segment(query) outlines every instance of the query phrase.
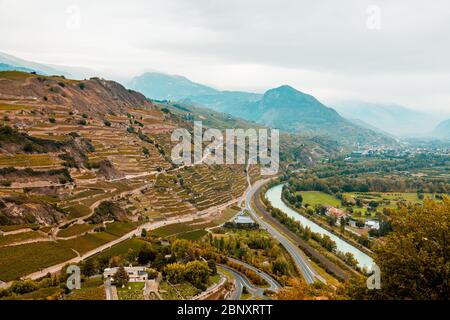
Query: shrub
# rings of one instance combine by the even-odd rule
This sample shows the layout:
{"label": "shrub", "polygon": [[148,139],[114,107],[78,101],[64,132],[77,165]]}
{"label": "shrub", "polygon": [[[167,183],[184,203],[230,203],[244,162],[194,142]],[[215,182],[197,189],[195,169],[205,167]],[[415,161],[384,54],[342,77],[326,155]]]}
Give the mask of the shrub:
{"label": "shrub", "polygon": [[12,292],[18,294],[23,294],[28,293],[34,291],[38,289],[38,285],[33,281],[29,280],[21,281],[16,281],[11,285],[10,290]]}
{"label": "shrub", "polygon": [[10,187],[12,183],[10,180],[2,180],[1,182],[0,180],[0,185],[4,186],[5,187]]}

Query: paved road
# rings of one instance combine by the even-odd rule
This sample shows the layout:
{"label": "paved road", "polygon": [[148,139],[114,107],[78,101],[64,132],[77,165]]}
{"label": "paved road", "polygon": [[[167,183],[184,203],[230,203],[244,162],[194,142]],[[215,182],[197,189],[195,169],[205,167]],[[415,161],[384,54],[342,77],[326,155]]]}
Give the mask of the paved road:
{"label": "paved road", "polygon": [[314,283],[317,276],[317,274],[313,269],[305,258],[301,253],[297,246],[289,240],[281,233],[271,225],[263,220],[253,209],[251,206],[251,200],[255,193],[263,184],[269,180],[269,179],[257,181],[246,194],[245,207],[249,212],[254,219],[260,226],[266,230],[276,239],[282,244],[292,257],[294,261],[303,275],[307,283],[310,284]]}
{"label": "paved road", "polygon": [[274,279],[268,274],[257,268],[243,261],[239,260],[230,257],[226,257],[229,258],[227,259],[238,264],[240,264],[253,271],[266,280],[269,285],[269,287],[264,289],[267,289],[273,291],[278,291],[278,290],[283,287]]}
{"label": "paved road", "polygon": [[232,297],[230,298],[233,300],[242,300],[243,288],[246,287],[248,292],[251,294],[251,298],[254,299],[256,295],[257,296],[263,296],[263,293],[264,289],[258,288],[252,285],[246,277],[241,273],[225,265],[219,264],[221,265],[218,265],[220,271],[220,267],[221,268],[228,272],[230,274],[231,274],[235,281],[236,285],[236,289]]}

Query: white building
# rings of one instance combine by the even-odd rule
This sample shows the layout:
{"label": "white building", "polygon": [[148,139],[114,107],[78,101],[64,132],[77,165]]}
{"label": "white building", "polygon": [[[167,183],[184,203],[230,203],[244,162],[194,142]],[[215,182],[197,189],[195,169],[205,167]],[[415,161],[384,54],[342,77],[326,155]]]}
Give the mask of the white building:
{"label": "white building", "polygon": [[253,219],[246,215],[242,214],[240,214],[234,219],[234,223],[237,225],[250,225],[254,224],[254,223]]}
{"label": "white building", "polygon": [[365,226],[368,228],[372,229],[379,230],[380,226],[380,225],[379,221],[373,220],[366,220],[365,222]]}
{"label": "white building", "polygon": [[[148,275],[146,271],[146,267],[143,267],[140,266],[136,267],[124,267],[125,270],[128,274],[129,278],[129,282],[144,282],[148,279]],[[118,269],[119,268],[106,268],[104,271],[103,276],[106,280],[106,278],[111,278],[112,281],[114,281],[114,276]]]}

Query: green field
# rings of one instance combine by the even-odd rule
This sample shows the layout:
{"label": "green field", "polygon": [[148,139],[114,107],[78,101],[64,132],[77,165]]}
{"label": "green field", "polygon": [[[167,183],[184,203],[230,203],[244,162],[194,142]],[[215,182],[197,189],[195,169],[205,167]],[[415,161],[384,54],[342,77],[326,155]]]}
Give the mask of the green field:
{"label": "green field", "polygon": [[68,219],[72,219],[81,217],[89,215],[91,212],[90,208],[84,205],[78,204],[74,204],[76,205],[69,206],[63,209],[68,212]]}
{"label": "green field", "polygon": [[181,223],[173,224],[158,228],[150,232],[152,233],[150,234],[161,237],[175,236],[173,235],[184,234],[194,231],[211,227],[217,225],[212,222],[198,223],[199,221],[192,222],[197,224],[187,223]]}
{"label": "green field", "polygon": [[127,222],[117,222],[117,221],[106,225],[107,226],[105,232],[118,237],[122,236],[135,229],[138,225],[137,223]]}
{"label": "green field", "polygon": [[303,198],[303,205],[307,204],[311,206],[320,205],[328,205],[337,207],[341,204],[340,200],[339,200],[333,196],[322,192],[316,191],[307,191],[305,192],[300,192]]}
{"label": "green field", "polygon": [[194,231],[188,232],[177,235],[177,238],[189,240],[194,241],[199,240],[208,233],[206,230],[196,230]]}
{"label": "green field", "polygon": [[89,231],[93,229],[94,226],[89,224],[75,224],[65,229],[61,229],[56,236],[61,237],[65,237],[65,238],[82,234]]}
{"label": "green field", "polygon": [[83,254],[92,250],[102,245],[117,239],[117,237],[105,232],[101,232],[97,233],[89,234],[69,240],[61,241],[60,242],[64,247],[69,248],[76,250],[79,254]]}
{"label": "green field", "polygon": [[148,243],[138,238],[132,238],[128,240],[126,240],[114,246],[113,247],[102,252],[93,257],[93,258],[97,258],[108,257],[125,255],[130,249],[135,251],[139,251],[142,247],[144,245]]}
{"label": "green field", "polygon": [[77,255],[69,248],[59,243],[53,242],[41,242],[11,247],[4,247],[0,248],[0,280],[5,281],[10,281],[18,278],[21,276],[38,271],[43,268],[63,262],[73,258]]}
{"label": "green field", "polygon": [[3,236],[0,235],[0,247],[3,246],[14,243],[26,241],[45,237],[39,232],[35,231],[31,231],[29,232],[24,232],[16,234],[9,235]]}

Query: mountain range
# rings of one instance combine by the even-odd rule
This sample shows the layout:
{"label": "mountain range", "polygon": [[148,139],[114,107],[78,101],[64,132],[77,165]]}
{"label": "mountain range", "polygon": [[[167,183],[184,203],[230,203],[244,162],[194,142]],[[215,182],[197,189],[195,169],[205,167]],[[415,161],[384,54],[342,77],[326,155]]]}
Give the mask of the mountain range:
{"label": "mountain range", "polygon": [[26,72],[35,72],[42,75],[61,75],[68,78],[77,79],[82,79],[92,77],[98,74],[97,72],[88,68],[68,66],[63,66],[44,64],[34,62],[22,59],[6,53],[0,51],[0,71],[5,71],[10,70]]}
{"label": "mountain range", "polygon": [[[255,122],[276,127],[286,131],[307,134],[320,134],[346,140],[351,143],[387,142],[392,136],[427,136],[442,137],[441,127],[434,130],[440,120],[435,116],[395,105],[385,105],[354,101],[349,101],[333,104],[332,108],[326,106],[312,96],[285,85],[271,89],[263,94],[239,91],[221,91],[208,86],[190,81],[186,77],[155,72],[147,72],[130,80],[126,86],[143,93],[149,98],[156,100],[165,100],[178,101],[188,105],[194,105],[204,107]],[[62,75],[69,78],[80,79],[88,78],[97,74],[94,70],[84,68],[43,64],[29,61],[4,53],[0,52],[0,71],[11,70],[26,72],[35,72],[42,75]]]}
{"label": "mountain range", "polygon": [[342,102],[334,103],[333,106],[340,114],[349,119],[357,119],[362,121],[385,132],[398,136],[423,136],[428,135],[439,122],[439,117],[432,114],[416,111],[402,106],[391,104],[381,104],[358,101],[344,101]]}
{"label": "mountain range", "polygon": [[443,121],[436,126],[432,132],[433,136],[444,139],[450,140],[450,119]]}
{"label": "mountain range", "polygon": [[139,91],[148,97],[160,100],[177,100],[187,105],[203,106],[219,112],[227,113],[231,115],[272,127],[288,132],[306,135],[322,135],[331,137],[347,145],[362,144],[391,144],[395,141],[386,135],[358,125],[342,117],[333,109],[324,105],[314,97],[287,85],[283,85],[269,90],[263,94],[234,91],[220,91],[191,81],[184,77],[155,73],[147,73],[139,77],[134,78],[129,84],[131,88]]}

